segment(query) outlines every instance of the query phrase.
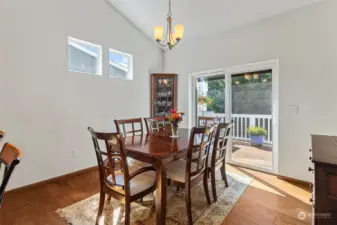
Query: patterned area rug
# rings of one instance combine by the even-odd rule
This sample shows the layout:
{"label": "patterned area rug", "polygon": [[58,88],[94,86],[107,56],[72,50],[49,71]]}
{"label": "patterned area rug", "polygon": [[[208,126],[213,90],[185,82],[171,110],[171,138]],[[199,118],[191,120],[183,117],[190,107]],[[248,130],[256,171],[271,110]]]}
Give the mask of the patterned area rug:
{"label": "patterned area rug", "polygon": [[[202,182],[192,188],[191,200],[192,202],[192,213],[194,224],[201,225],[211,224],[214,225],[220,225],[246,189],[252,179],[251,177],[231,173],[227,173],[229,184],[227,189],[222,181],[220,174],[217,174],[217,188],[218,200],[210,205],[207,204]],[[68,225],[94,225],[98,209],[99,198],[99,194],[98,194],[62,209],[56,211]],[[168,199],[166,225],[180,225],[187,224],[186,207],[184,197],[184,190],[176,191],[176,187],[170,186],[168,189]],[[147,196],[142,203],[132,203],[131,216],[132,220],[131,224],[140,225],[151,225],[155,224],[155,211],[154,207],[153,196]],[[124,206],[117,201],[112,199],[111,202],[106,202],[104,208],[103,214],[100,225],[115,225],[124,224]],[[211,187],[209,187],[211,199],[213,202]]]}

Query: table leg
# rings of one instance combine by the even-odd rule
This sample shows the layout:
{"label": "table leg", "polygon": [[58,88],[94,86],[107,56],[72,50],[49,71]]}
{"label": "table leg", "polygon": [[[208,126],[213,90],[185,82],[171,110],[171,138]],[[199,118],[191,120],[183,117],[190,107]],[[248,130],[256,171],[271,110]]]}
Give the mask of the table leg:
{"label": "table leg", "polygon": [[166,217],[166,205],[167,191],[166,174],[166,170],[165,166],[162,161],[158,159],[156,163],[156,196],[155,200],[156,214],[156,224],[159,225],[165,225]]}

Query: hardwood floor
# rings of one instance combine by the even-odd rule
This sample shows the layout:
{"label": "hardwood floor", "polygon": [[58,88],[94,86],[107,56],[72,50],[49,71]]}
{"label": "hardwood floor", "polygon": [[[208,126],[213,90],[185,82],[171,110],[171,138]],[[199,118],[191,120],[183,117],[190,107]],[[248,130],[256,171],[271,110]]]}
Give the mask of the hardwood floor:
{"label": "hardwood floor", "polygon": [[[251,184],[222,224],[224,225],[306,225],[311,223],[309,218],[303,221],[297,218],[298,213],[303,211],[311,214],[311,205],[309,204],[310,192],[308,185],[303,185],[295,184],[278,179],[274,176],[253,171],[247,169],[235,168],[229,165],[227,170],[236,173],[246,173],[254,178]],[[0,225],[66,225],[55,212],[56,209],[65,207],[95,194],[99,192],[98,171],[88,171],[88,172],[66,179],[43,185],[35,189],[30,189],[7,193],[4,199],[3,206],[0,210]]]}

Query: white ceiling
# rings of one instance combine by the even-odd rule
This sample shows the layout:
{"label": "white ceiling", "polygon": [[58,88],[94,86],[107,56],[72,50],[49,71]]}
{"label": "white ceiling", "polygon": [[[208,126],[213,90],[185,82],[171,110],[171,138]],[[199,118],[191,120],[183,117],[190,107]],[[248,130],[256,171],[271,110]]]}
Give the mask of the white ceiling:
{"label": "white ceiling", "polygon": [[[228,30],[237,27],[286,12],[298,8],[320,1],[321,0],[172,0],[172,6],[173,22],[185,25],[184,39],[196,38],[208,35],[214,35]],[[166,26],[166,17],[168,10],[168,0],[107,0],[122,14],[132,22],[137,27],[152,39],[153,37],[153,27],[157,25]]]}

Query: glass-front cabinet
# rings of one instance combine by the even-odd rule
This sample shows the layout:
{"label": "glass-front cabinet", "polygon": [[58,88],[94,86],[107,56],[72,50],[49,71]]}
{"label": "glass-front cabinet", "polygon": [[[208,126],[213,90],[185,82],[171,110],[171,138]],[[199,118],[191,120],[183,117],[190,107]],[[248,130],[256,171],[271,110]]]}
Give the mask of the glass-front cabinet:
{"label": "glass-front cabinet", "polygon": [[169,112],[169,110],[177,107],[177,74],[151,74],[151,117],[164,116]]}

